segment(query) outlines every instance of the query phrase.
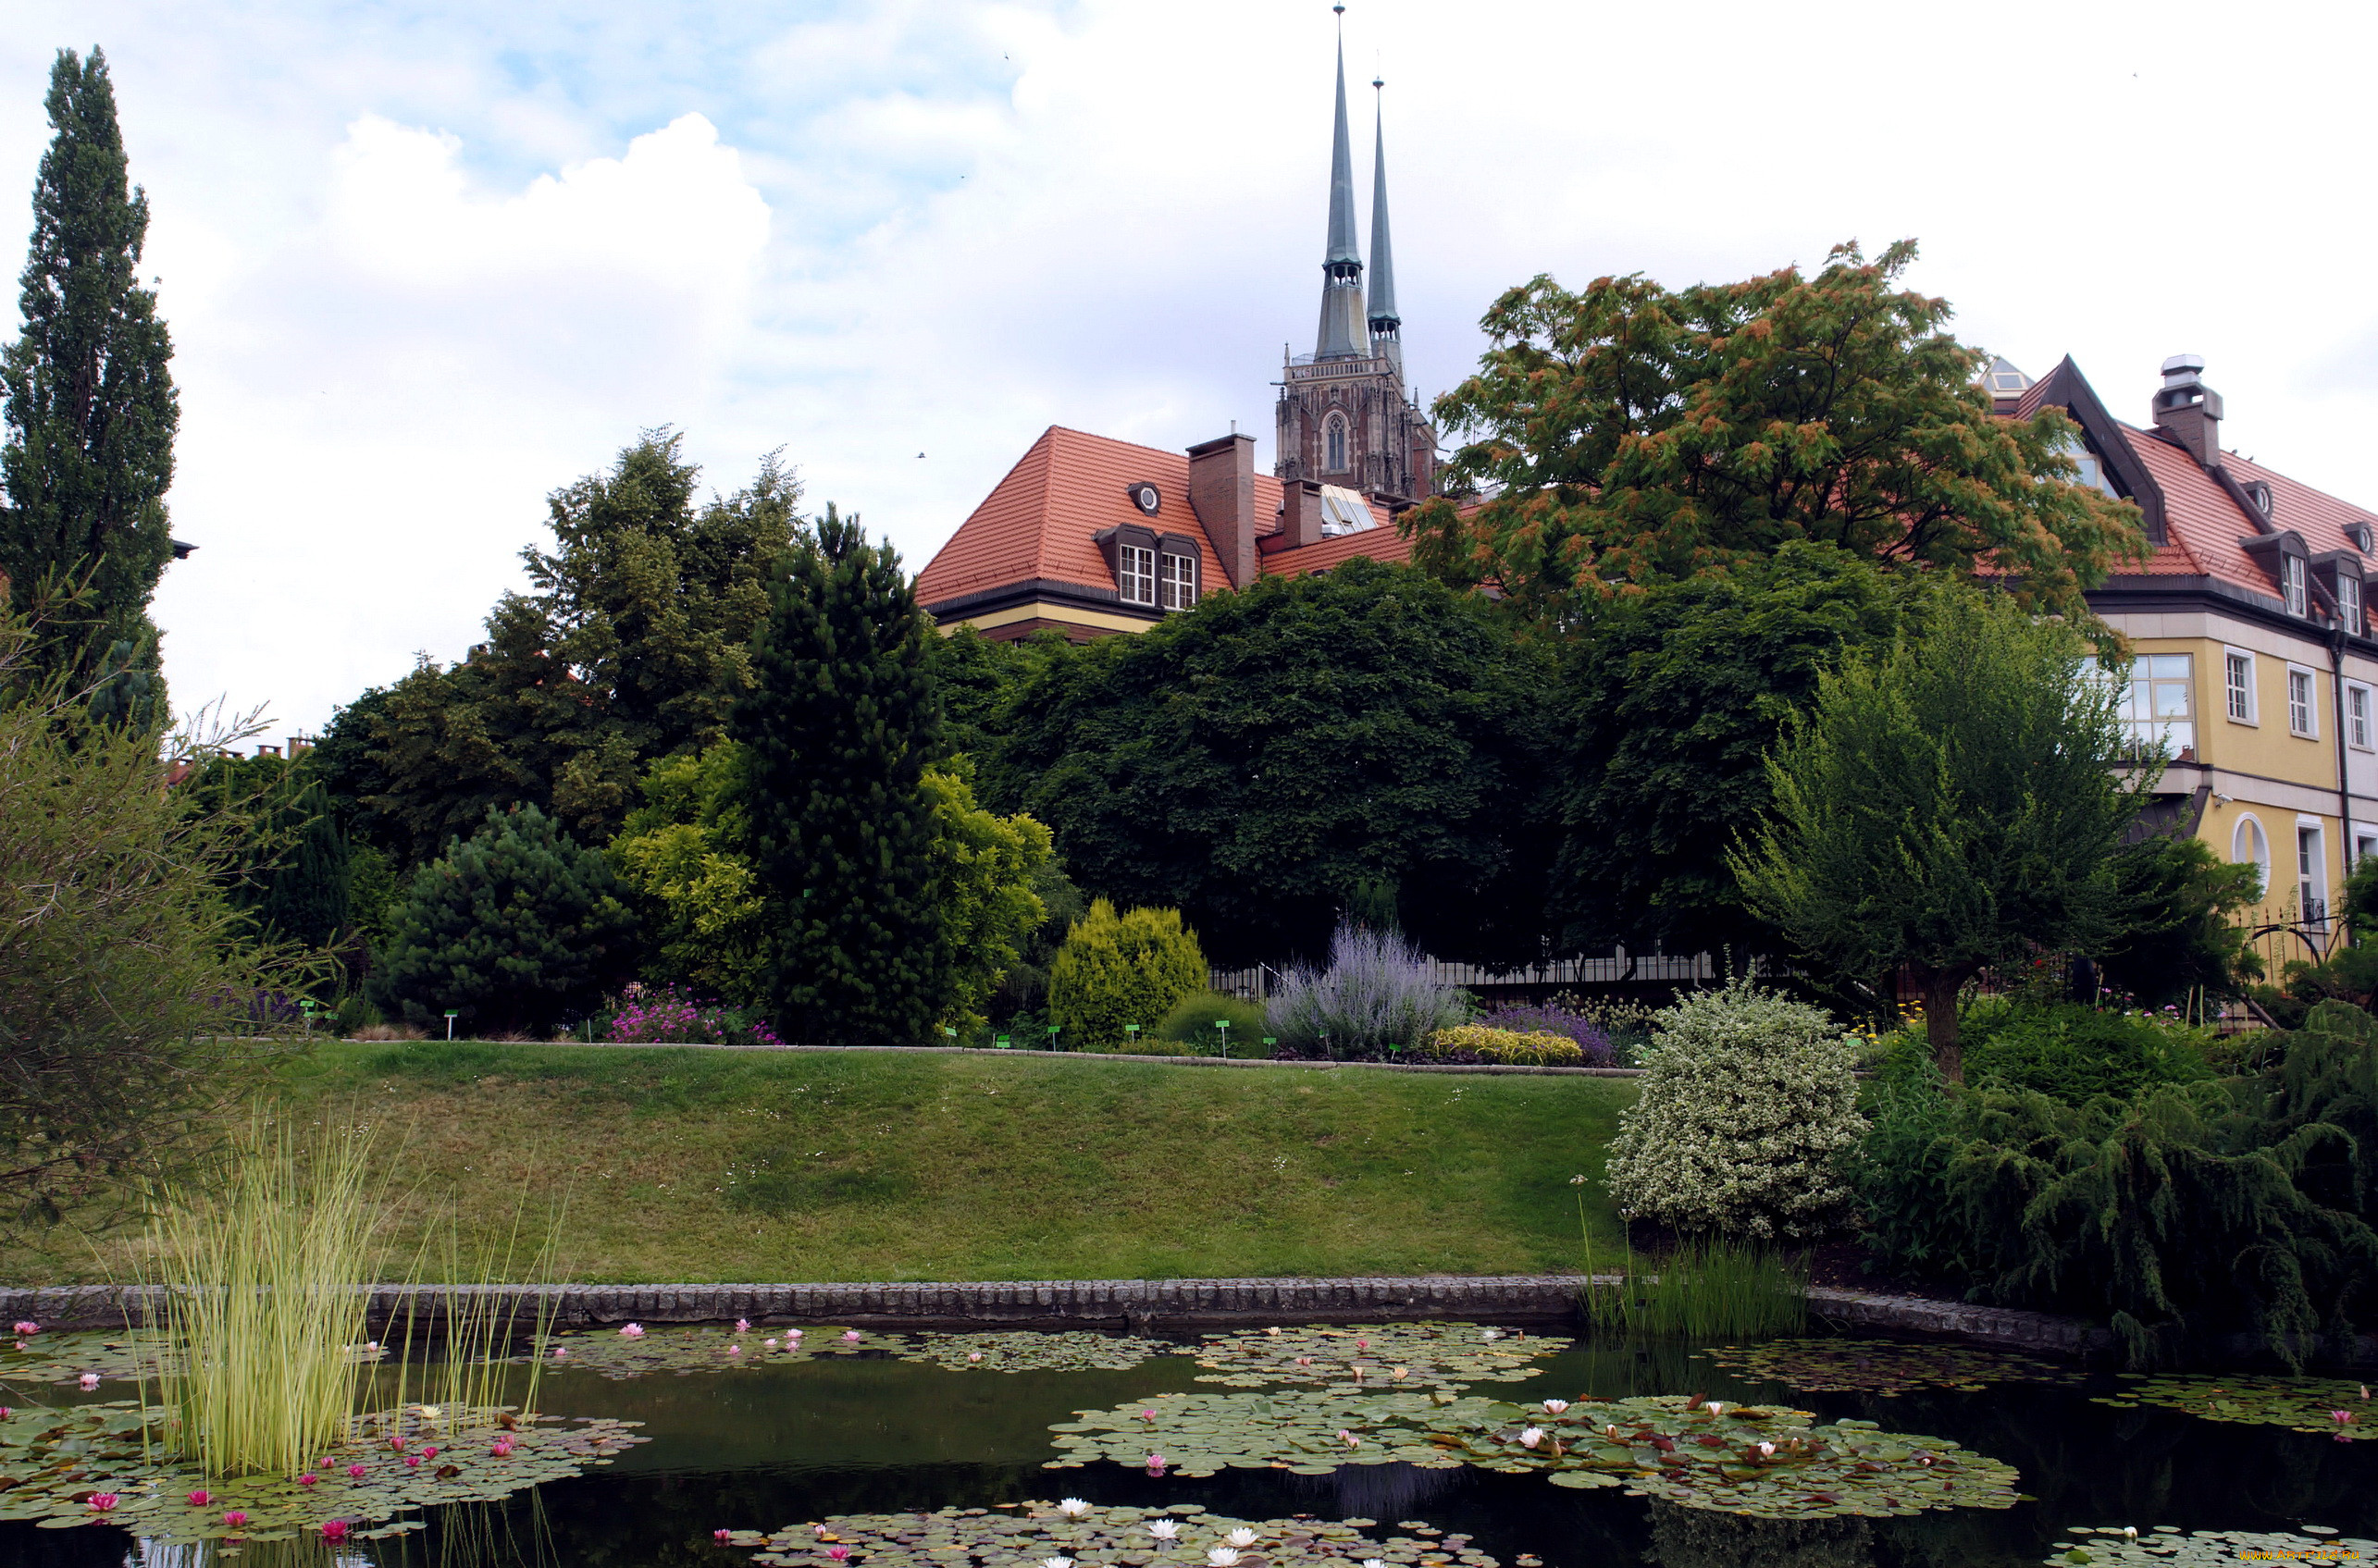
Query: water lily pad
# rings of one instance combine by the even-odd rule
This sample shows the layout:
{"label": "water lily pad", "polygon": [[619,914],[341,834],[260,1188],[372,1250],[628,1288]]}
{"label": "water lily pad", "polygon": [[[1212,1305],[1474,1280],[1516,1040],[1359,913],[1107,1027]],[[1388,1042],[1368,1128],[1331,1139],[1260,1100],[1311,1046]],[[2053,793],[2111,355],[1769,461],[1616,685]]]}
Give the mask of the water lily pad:
{"label": "water lily pad", "polygon": [[[326,1522],[344,1521],[358,1539],[386,1537],[420,1527],[408,1514],[428,1505],[492,1500],[541,1482],[570,1476],[643,1439],[623,1421],[556,1418],[492,1408],[444,1411],[433,1421],[419,1405],[362,1417],[307,1479],[292,1475],[214,1479],[155,1446],[167,1413],[161,1407],[114,1401],[66,1409],[16,1408],[0,1424],[0,1519],[27,1520],[53,1528],[107,1522],[156,1540],[281,1539],[319,1533]],[[235,1525],[225,1516],[235,1510],[247,1517]]]}
{"label": "water lily pad", "polygon": [[[540,1361],[546,1374],[583,1369],[614,1380],[663,1374],[726,1372],[829,1356],[900,1351],[908,1346],[906,1336],[828,1327],[811,1328],[797,1336],[784,1330],[763,1329],[740,1333],[711,1327],[662,1326],[631,1337],[608,1328],[552,1334]],[[526,1352],[509,1359],[523,1365],[537,1357]]]}
{"label": "water lily pad", "polygon": [[2288,1562],[2310,1563],[2368,1562],[2378,1556],[2378,1541],[2340,1537],[2332,1530],[2306,1536],[2286,1532],[2152,1530],[2127,1536],[2120,1526],[2073,1527],[2046,1562],[2058,1565],[2152,1563],[2189,1568],[2210,1568],[2213,1565]]}
{"label": "water lily pad", "polygon": [[2082,1372],[2037,1358],[1992,1349],[1889,1340],[1809,1338],[1776,1340],[1747,1347],[1728,1346],[1694,1353],[1746,1379],[1774,1380],[1801,1392],[1860,1392],[1892,1397],[1912,1389],[1937,1389],[1978,1391],[1994,1383],[2019,1382],[2070,1384],[2086,1380]]}
{"label": "water lily pad", "polygon": [[894,1352],[896,1359],[931,1363],[950,1370],[1018,1371],[1056,1371],[1129,1370],[1176,1348],[1168,1341],[1083,1331],[1026,1332],[924,1333]]}
{"label": "water lily pad", "polygon": [[76,1383],[86,1374],[109,1381],[157,1377],[161,1358],[169,1352],[169,1337],[158,1331],[113,1332],[49,1330],[28,1338],[0,1337],[0,1386],[22,1387]]}
{"label": "water lily pad", "polygon": [[1085,1411],[1052,1428],[1060,1455],[1052,1469],[1104,1459],[1170,1473],[1202,1477],[1233,1466],[1327,1475],[1342,1465],[1399,1462],[1431,1469],[1466,1464],[1511,1473],[1542,1472],[1555,1485],[1585,1488],[1615,1487],[1689,1506],[1775,1520],[1894,1515],[1955,1507],[2003,1508],[2017,1501],[2014,1469],[1941,1438],[1885,1432],[1863,1420],[1817,1425],[1807,1412],[1657,1395],[1611,1401],[1517,1403],[1451,1393],[1394,1392],[1356,1396],[1293,1389],[1264,1393],[1164,1395],[1104,1411]]}
{"label": "water lily pad", "polygon": [[2378,1437],[2378,1401],[2372,1401],[2370,1386],[2354,1381],[2301,1377],[2215,1375],[2161,1377],[2125,1374],[2129,1385],[2115,1395],[2100,1397],[2095,1401],[2123,1409],[2155,1404],[2221,1423],[2281,1426],[2297,1431],[2329,1434],[2345,1442]]}
{"label": "water lily pad", "polygon": [[773,1568],[1021,1568],[1060,1562],[1068,1568],[1345,1568],[1349,1562],[1374,1560],[1395,1568],[1500,1568],[1496,1559],[1474,1548],[1467,1535],[1415,1537],[1363,1533],[1369,1521],[1330,1522],[1307,1516],[1250,1521],[1208,1512],[1195,1504],[1153,1509],[1035,1501],[989,1510],[946,1508],[934,1512],[841,1515],[774,1532],[728,1531],[722,1537],[727,1545],[760,1549],[753,1562]]}
{"label": "water lily pad", "polygon": [[1570,1348],[1570,1340],[1463,1322],[1427,1322],[1392,1325],[1320,1326],[1208,1336],[1204,1343],[1177,1350],[1215,1371],[1196,1380],[1242,1388],[1295,1385],[1321,1386],[1343,1393],[1369,1389],[1461,1389],[1475,1381],[1515,1381],[1536,1376],[1542,1369],[1531,1364]]}

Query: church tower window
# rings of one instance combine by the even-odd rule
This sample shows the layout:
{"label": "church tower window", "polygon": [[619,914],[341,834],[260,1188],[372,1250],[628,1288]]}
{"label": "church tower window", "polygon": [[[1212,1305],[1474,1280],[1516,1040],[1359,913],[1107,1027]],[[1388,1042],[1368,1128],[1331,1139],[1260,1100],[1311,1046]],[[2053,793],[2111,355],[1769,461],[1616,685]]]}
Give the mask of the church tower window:
{"label": "church tower window", "polygon": [[1325,470],[1334,473],[1345,471],[1349,467],[1347,447],[1348,426],[1344,414],[1332,413],[1327,419],[1324,429]]}

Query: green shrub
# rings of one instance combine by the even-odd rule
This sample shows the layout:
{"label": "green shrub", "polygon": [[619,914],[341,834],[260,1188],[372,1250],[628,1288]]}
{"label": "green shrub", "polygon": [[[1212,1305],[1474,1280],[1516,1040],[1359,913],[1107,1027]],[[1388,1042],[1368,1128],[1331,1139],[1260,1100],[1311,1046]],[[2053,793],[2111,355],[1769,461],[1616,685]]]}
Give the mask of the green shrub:
{"label": "green shrub", "polygon": [[1436,1058],[1472,1057],[1497,1064],[1584,1066],[1584,1051],[1574,1041],[1545,1031],[1524,1032],[1472,1024],[1437,1031],[1427,1042],[1421,1054]]}
{"label": "green shrub", "polygon": [[[2215,1076],[2207,1057],[2215,1042],[2211,1031],[2152,1015],[2124,1013],[2072,1003],[2044,1005],[1990,999],[1965,1010],[1961,1031],[1966,1080],[1971,1083],[2037,1091],[2074,1104],[2101,1093],[2124,1098],[2152,1084],[2195,1082]],[[1881,1062],[1882,1072],[1897,1081],[1921,1077],[1929,1070],[1930,1051],[1919,1025],[1887,1038]]]}
{"label": "green shrub", "polygon": [[1969,1230],[1951,1202],[1949,1171],[1961,1137],[1971,1126],[1970,1100],[1951,1096],[1926,1049],[1923,1048],[1907,1071],[1874,1080],[1864,1099],[1869,1129],[1844,1167],[1855,1192],[1870,1266],[1930,1278],[1970,1279],[1975,1264]]}
{"label": "green shrub", "polygon": [[419,1024],[441,1021],[444,1010],[458,1010],[464,1027],[477,1032],[548,1034],[559,1025],[588,1015],[634,971],[637,929],[612,863],[601,851],[579,846],[533,805],[507,812],[492,809],[480,831],[415,873],[406,900],[396,913],[374,983],[373,1000]]}
{"label": "green shrub", "polygon": [[1836,1165],[1866,1130],[1856,1104],[1856,1045],[1824,1011],[1739,980],[1718,989],[1690,994],[1658,1015],[1639,1100],[1624,1113],[1610,1150],[1605,1186],[1620,1209],[1687,1232],[1711,1232],[1759,1240],[1818,1235],[1831,1227],[1851,1197]]}
{"label": "green shrub", "polygon": [[1177,1003],[1151,1032],[1158,1042],[1191,1047],[1195,1054],[1215,1054],[1226,1036],[1215,1028],[1217,1020],[1226,1020],[1230,1026],[1226,1035],[1228,1054],[1233,1057],[1255,1059],[1269,1056],[1270,1051],[1262,1043],[1265,1033],[1265,1010],[1262,1004],[1204,990]]}
{"label": "green shrub", "polygon": [[1109,900],[1095,899],[1088,913],[1072,927],[1051,966],[1048,989],[1048,1015],[1062,1030],[1061,1041],[1083,1049],[1110,1049],[1123,1043],[1125,1024],[1157,1025],[1182,1000],[1206,988],[1209,972],[1195,933],[1186,929],[1178,909],[1136,907],[1119,914]]}
{"label": "green shrub", "polygon": [[[1884,1257],[2004,1304],[2079,1313],[2107,1321],[2120,1333],[2133,1365],[2147,1366],[2206,1350],[2215,1336],[2248,1332],[2282,1359],[2299,1366],[2316,1336],[2343,1334],[2378,1322],[2368,1281],[2378,1273],[2378,1167],[2364,1151],[2378,1147],[2378,1020],[2350,1005],[2322,1003],[2276,1054],[2278,1062],[2252,1078],[2149,1085],[2124,1100],[2102,1095],[2076,1106],[2034,1090],[1979,1089],[1955,1097],[1928,1122],[1885,1110],[1858,1166],[1861,1194]],[[1955,1226],[1925,1217],[1927,1204]]]}

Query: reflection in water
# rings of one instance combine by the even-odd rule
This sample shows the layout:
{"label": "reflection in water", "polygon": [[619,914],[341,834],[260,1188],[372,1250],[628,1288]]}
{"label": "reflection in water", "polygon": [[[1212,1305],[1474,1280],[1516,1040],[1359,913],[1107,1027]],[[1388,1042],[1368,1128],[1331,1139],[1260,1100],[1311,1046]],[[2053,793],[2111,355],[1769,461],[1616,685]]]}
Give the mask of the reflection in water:
{"label": "reflection in water", "polygon": [[1328,1511],[1339,1517],[1372,1517],[1388,1520],[1416,1517],[1420,1504],[1452,1490],[1461,1478],[1458,1469],[1425,1469],[1405,1463],[1344,1466],[1329,1476],[1294,1476],[1296,1492],[1328,1502]]}
{"label": "reflection in water", "polygon": [[1762,1520],[1683,1507],[1663,1500],[1651,1500],[1652,1547],[1644,1561],[1660,1568],[1739,1568],[1754,1563],[1759,1568],[1875,1568],[1871,1522],[1862,1518],[1807,1521]]}

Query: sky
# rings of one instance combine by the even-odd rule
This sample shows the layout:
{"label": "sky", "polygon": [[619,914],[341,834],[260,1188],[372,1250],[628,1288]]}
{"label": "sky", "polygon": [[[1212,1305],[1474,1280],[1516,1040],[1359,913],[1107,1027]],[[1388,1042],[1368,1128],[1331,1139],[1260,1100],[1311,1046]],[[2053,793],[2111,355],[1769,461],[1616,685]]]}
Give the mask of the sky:
{"label": "sky", "polygon": [[[199,550],[169,569],[155,601],[176,707],[267,710],[272,735],[316,732],[365,688],[463,654],[544,531],[545,498],[656,426],[678,429],[711,488],[731,493],[779,448],[815,507],[855,511],[918,569],[1051,423],[1175,450],[1240,426],[1267,463],[1282,348],[1309,352],[1321,282],[1335,19],[1324,0],[906,0],[728,4],[13,0],[0,40],[0,202],[28,199],[48,130],[41,102],[56,49],[106,49],[134,177],[154,209],[145,264],[174,336],[182,412],[172,528]],[[1407,375],[1424,399],[1458,383],[1484,346],[1475,323],[1500,290],[1544,272],[1570,285],[1637,271],[1673,286],[1820,264],[1835,243],[1921,242],[1910,284],[1954,302],[1959,334],[2039,376],[2071,353],[2117,416],[2141,423],[2163,357],[2195,352],[2225,401],[2224,444],[2360,504],[2378,508],[2378,481],[2359,462],[2378,422],[2378,221],[2364,186],[2378,123],[2364,105],[2373,10],[2339,5],[1760,3],[1583,6],[1563,0],[1350,0],[1343,20],[1366,237],[1373,103],[1383,106]]]}

